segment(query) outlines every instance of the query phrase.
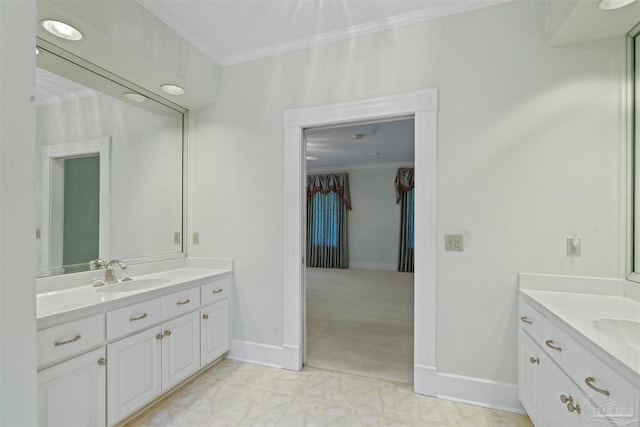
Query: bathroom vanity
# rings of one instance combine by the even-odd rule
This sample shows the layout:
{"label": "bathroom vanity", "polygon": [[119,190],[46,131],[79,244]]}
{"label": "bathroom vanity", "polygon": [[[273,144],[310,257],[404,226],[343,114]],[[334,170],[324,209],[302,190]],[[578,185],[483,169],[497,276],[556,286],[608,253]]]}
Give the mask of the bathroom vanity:
{"label": "bathroom vanity", "polygon": [[231,270],[187,267],[135,277],[131,281],[97,287],[88,285],[38,294],[37,299],[38,321],[37,343],[38,347],[38,425],[85,425],[100,426],[116,424],[220,358],[230,349],[230,291],[232,276]]}
{"label": "bathroom vanity", "polygon": [[639,426],[640,368],[640,306],[636,284],[629,284],[621,280],[596,279],[520,274],[518,378],[520,400],[535,426]]}

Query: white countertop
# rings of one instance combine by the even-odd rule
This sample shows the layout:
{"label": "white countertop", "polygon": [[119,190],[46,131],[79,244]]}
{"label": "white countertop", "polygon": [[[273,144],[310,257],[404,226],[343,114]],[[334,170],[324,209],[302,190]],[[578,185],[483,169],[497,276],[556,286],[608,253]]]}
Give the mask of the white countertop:
{"label": "white countertop", "polygon": [[520,288],[521,295],[526,296],[527,302],[532,303],[547,316],[551,315],[577,332],[580,344],[602,356],[612,357],[623,365],[622,373],[631,375],[640,380],[640,348],[634,348],[602,333],[595,328],[593,322],[600,319],[620,319],[640,321],[640,302],[625,295],[612,295],[543,290]]}
{"label": "white countertop", "polygon": [[168,280],[168,282],[144,289],[113,293],[101,292],[90,284],[51,292],[41,293],[36,296],[37,306],[37,318],[39,322],[55,316],[66,315],[71,315],[75,312],[82,312],[92,308],[103,310],[116,306],[121,306],[129,300],[137,300],[139,296],[152,298],[157,294],[164,293],[170,288],[178,288],[184,285],[194,284],[194,282],[203,282],[214,277],[231,273],[232,270],[222,269],[196,268],[187,267],[138,276],[133,276],[131,284],[138,280],[159,278]]}

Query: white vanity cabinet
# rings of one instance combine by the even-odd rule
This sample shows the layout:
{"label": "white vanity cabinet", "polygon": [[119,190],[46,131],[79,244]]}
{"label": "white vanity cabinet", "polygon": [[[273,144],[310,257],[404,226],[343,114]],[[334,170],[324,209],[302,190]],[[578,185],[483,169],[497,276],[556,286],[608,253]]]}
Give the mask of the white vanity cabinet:
{"label": "white vanity cabinet", "polygon": [[[617,425],[638,426],[638,385],[634,386],[608,365],[611,361],[605,362],[596,356],[572,337],[573,332],[570,327],[560,322],[550,314],[546,315],[536,309],[521,297],[520,299],[518,380],[520,401],[533,422],[537,427],[615,426]],[[616,422],[612,421],[617,415],[631,415],[626,418],[618,418]],[[620,410],[616,413],[616,404]]]}
{"label": "white vanity cabinet", "polygon": [[42,426],[58,426],[62,427],[75,426],[105,426],[105,420],[106,363],[104,346],[95,350],[49,368],[43,370],[38,373],[38,424]]}
{"label": "white vanity cabinet", "polygon": [[200,311],[201,317],[201,364],[203,366],[216,360],[229,350],[230,346],[230,305],[229,296],[230,278],[226,277],[201,287],[201,299],[203,307]]}
{"label": "white vanity cabinet", "polygon": [[[231,276],[227,274],[206,275],[204,271],[186,269],[191,282],[181,282],[146,293],[142,292],[121,297],[115,304],[110,299],[74,316],[65,311],[59,318],[39,319],[42,329],[38,331],[38,358],[39,426],[111,426],[123,420],[223,355],[229,350],[230,336],[230,292]],[[97,292],[92,288],[82,292]],[[192,279],[201,273],[204,277]]]}

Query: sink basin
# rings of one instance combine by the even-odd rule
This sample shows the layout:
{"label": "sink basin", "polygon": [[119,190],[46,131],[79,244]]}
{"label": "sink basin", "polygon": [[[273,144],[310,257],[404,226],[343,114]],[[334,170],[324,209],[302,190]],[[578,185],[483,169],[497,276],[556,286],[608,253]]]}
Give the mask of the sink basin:
{"label": "sink basin", "polygon": [[105,293],[128,292],[145,289],[152,288],[166,284],[170,281],[166,279],[142,279],[138,280],[134,279],[130,281],[121,282],[114,284],[101,286],[96,289],[96,292]]}
{"label": "sink basin", "polygon": [[619,319],[601,319],[593,321],[594,328],[609,337],[627,345],[640,349],[640,321]]}

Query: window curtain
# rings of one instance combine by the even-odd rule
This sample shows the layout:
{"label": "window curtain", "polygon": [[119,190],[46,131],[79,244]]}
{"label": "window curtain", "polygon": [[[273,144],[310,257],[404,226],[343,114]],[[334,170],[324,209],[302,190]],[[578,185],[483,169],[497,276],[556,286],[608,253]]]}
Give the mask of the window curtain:
{"label": "window curtain", "polygon": [[399,168],[395,179],[396,203],[400,205],[401,209],[400,224],[400,239],[399,252],[398,271],[403,272],[414,272],[414,168]]}
{"label": "window curtain", "polygon": [[350,193],[347,174],[328,174],[324,175],[307,175],[307,238],[306,265],[310,267],[335,268],[348,268],[347,237],[347,211],[351,209]]}

